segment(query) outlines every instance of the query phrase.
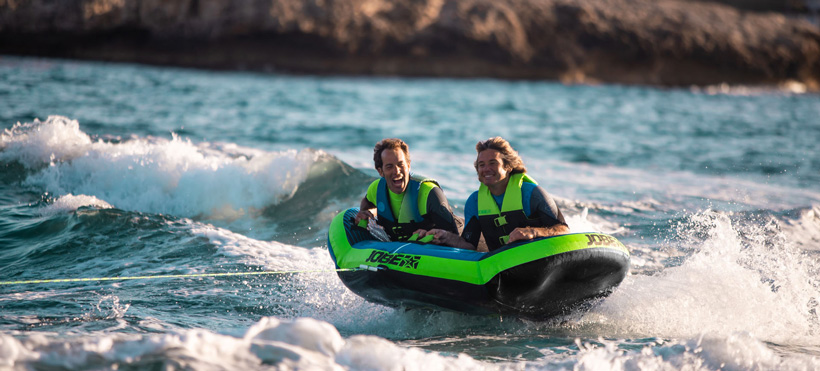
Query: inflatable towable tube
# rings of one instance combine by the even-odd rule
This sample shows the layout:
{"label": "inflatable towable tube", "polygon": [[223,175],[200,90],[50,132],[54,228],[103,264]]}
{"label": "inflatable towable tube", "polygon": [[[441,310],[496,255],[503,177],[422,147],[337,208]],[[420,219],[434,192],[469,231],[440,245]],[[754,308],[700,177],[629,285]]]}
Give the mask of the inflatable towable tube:
{"label": "inflatable towable tube", "polygon": [[359,208],[352,208],[338,214],[332,221],[328,233],[328,248],[337,268],[354,268],[355,270],[338,272],[340,279],[353,292],[372,302],[394,307],[441,309],[474,314],[504,314],[537,321],[583,309],[591,300],[608,295],[625,277],[629,269],[629,252],[623,244],[613,237],[599,233],[578,233],[538,239],[509,245],[489,253],[435,245],[409,242],[382,242],[377,240],[365,229],[352,225]]}

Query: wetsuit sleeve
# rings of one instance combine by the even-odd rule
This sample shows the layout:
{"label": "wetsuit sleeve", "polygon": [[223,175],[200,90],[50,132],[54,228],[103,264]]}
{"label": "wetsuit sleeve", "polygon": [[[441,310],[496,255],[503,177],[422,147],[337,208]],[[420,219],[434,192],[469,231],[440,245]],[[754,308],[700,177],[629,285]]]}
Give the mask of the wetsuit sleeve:
{"label": "wetsuit sleeve", "polygon": [[543,222],[545,226],[550,227],[561,224],[568,226],[562,214],[554,200],[542,187],[538,186],[533,191],[530,200],[530,209],[532,213],[528,218],[533,219],[538,218]]}
{"label": "wetsuit sleeve", "polygon": [[481,237],[481,228],[477,214],[477,192],[474,192],[468,199],[465,204],[464,211],[465,209],[465,225],[461,237],[473,246],[477,246]]}
{"label": "wetsuit sleeve", "polygon": [[441,188],[437,187],[433,187],[428,194],[426,208],[427,206],[427,212],[426,217],[430,219],[435,227],[436,228],[442,229],[458,234],[458,229],[455,220],[448,202]]}

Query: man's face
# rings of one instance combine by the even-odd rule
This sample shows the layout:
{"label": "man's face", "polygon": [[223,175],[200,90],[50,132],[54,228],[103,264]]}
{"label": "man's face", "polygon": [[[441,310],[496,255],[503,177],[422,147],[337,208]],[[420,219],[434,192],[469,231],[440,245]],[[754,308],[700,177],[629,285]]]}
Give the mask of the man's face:
{"label": "man's face", "polygon": [[382,151],[381,156],[383,164],[381,168],[377,169],[380,175],[385,178],[388,188],[393,192],[397,194],[403,193],[407,188],[410,179],[409,174],[410,168],[410,164],[402,150],[398,148],[396,149],[386,149]]}
{"label": "man's face", "polygon": [[500,185],[503,184],[506,188],[506,181],[510,170],[504,166],[503,160],[501,154],[496,150],[490,148],[479,153],[477,158],[476,165],[477,174],[480,182],[492,188],[495,185]]}

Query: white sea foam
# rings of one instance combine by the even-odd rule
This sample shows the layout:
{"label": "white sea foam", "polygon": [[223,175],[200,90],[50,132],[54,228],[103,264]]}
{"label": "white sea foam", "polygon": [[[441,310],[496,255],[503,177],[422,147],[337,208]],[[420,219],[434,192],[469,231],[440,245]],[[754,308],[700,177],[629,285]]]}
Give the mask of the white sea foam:
{"label": "white sea foam", "polygon": [[41,167],[55,160],[66,161],[85,155],[90,146],[94,145],[90,137],[81,131],[77,121],[58,116],[50,116],[45,123],[35,119],[33,123],[17,124],[12,129],[5,129],[0,138],[0,159],[7,162],[17,161],[29,168],[36,168]]}
{"label": "white sea foam", "polygon": [[192,223],[192,233],[208,238],[210,243],[218,247],[218,255],[227,257],[231,261],[261,267],[266,271],[303,272],[288,276],[287,283],[275,300],[287,300],[289,309],[299,316],[309,317],[329,322],[346,333],[373,334],[389,337],[404,337],[435,336],[468,329],[476,325],[477,317],[458,313],[395,309],[366,301],[346,288],[335,271],[335,267],[325,247],[305,248],[272,241],[261,241],[224,229],[198,223]]}
{"label": "white sea foam", "polygon": [[785,344],[817,343],[818,318],[815,310],[820,292],[816,262],[803,256],[803,252],[776,233],[776,228],[761,226],[756,222],[745,224],[731,220],[727,215],[711,212],[696,214],[679,226],[682,242],[692,249],[692,254],[680,266],[667,268],[655,275],[630,275],[616,291],[589,314],[584,321],[611,329],[614,333],[634,337],[657,334],[680,338],[691,337],[706,333],[727,335],[744,332],[752,333],[755,338]]}
{"label": "white sea foam", "polygon": [[820,206],[813,206],[812,208],[801,211],[799,217],[793,220],[786,220],[784,224],[779,227],[788,239],[795,242],[801,249],[813,251],[820,251]]}
{"label": "white sea foam", "polygon": [[[104,203],[124,210],[168,214],[184,217],[204,216],[209,218],[229,220],[251,214],[291,196],[305,179],[311,164],[316,160],[317,153],[309,150],[276,152],[264,152],[232,145],[221,146],[209,143],[195,144],[172,133],[171,139],[157,138],[135,138],[121,142],[94,140],[80,130],[78,121],[58,116],[51,116],[47,120],[17,125],[5,131],[0,138],[0,161],[19,162],[31,171],[25,183],[58,198],[69,195],[83,195],[100,201],[92,204],[96,206]],[[62,202],[66,204],[77,204],[77,198]]]}
{"label": "white sea foam", "polygon": [[[807,370],[820,368],[820,358],[799,354],[779,354],[766,344],[747,333],[742,332],[725,335],[705,335],[666,343],[662,341],[651,347],[645,347],[638,351],[629,351],[618,348],[614,342],[599,339],[597,344],[576,342],[580,350],[578,355],[564,362],[566,368],[580,371],[593,370],[633,370],[656,371],[695,370]],[[528,369],[555,369],[555,362],[543,363],[539,366],[534,361]]]}
{"label": "white sea foam", "polygon": [[576,340],[577,350],[559,353],[546,351],[544,358],[527,361],[490,363],[477,360],[465,354],[439,353],[398,345],[378,336],[356,335],[346,338],[330,323],[309,318],[283,319],[266,316],[237,336],[215,333],[200,329],[145,335],[109,333],[102,335],[68,338],[53,335],[31,334],[16,338],[0,333],[0,366],[23,369],[35,368],[112,369],[124,367],[155,368],[158,359],[166,366],[188,369],[270,369],[375,370],[543,370],[562,369],[587,370],[712,370],[716,369],[739,370],[767,369],[788,370],[818,369],[820,359],[808,355],[775,351],[765,343],[744,332],[721,335],[704,335],[668,342],[661,340],[637,350],[621,349],[614,342],[601,339],[593,343]]}
{"label": "white sea foam", "polygon": [[68,194],[60,197],[58,199],[41,210],[41,214],[46,215],[50,215],[67,212],[74,211],[81,207],[87,206],[102,209],[114,208],[113,206],[93,196]]}
{"label": "white sea foam", "polygon": [[588,207],[583,207],[579,214],[565,215],[565,220],[569,226],[572,233],[595,232],[611,234],[615,235],[624,231],[624,228],[595,214],[590,214]]}
{"label": "white sea foam", "polygon": [[[207,237],[211,243],[218,247],[218,254],[237,260],[245,264],[259,266],[269,271],[296,272],[305,272],[291,277],[286,292],[280,293],[285,297],[298,294],[298,300],[290,300],[288,305],[299,315],[328,321],[348,330],[354,330],[358,332],[371,333],[383,328],[396,329],[394,320],[402,315],[393,309],[368,302],[354,294],[343,285],[336,273],[334,265],[326,248],[304,248],[272,241],[260,241],[225,229],[194,223],[191,233]],[[362,314],[375,319],[363,325],[359,319]]]}
{"label": "white sea foam", "polygon": [[333,270],[333,264],[326,251],[319,249],[309,249],[286,244],[275,241],[260,241],[229,230],[195,222],[191,222],[191,233],[208,238],[209,242],[218,248],[218,254],[236,259],[245,264],[261,266],[268,270],[294,271],[307,270]]}
{"label": "white sea foam", "polygon": [[286,320],[271,317],[260,320],[239,337],[214,333],[206,330],[187,330],[159,335],[109,334],[91,337],[66,338],[37,335],[24,336],[21,340],[0,333],[0,366],[23,368],[111,369],[129,365],[154,369],[156,359],[161,359],[163,365],[187,369],[265,369],[275,365],[279,369],[366,370],[428,370],[497,369],[492,365],[477,361],[463,354],[448,356],[400,346],[378,337],[358,335],[346,339],[329,323],[307,318]]}

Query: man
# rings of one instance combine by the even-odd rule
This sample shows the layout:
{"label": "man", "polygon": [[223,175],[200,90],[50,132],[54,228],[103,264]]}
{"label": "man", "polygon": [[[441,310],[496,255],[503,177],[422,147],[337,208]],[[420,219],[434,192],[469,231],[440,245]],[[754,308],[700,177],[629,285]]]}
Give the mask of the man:
{"label": "man", "polygon": [[353,221],[358,225],[360,221],[373,219],[378,214],[377,222],[393,241],[404,241],[410,239],[417,231],[433,229],[442,230],[457,234],[458,229],[448,202],[441,189],[434,180],[414,178],[410,176],[410,159],[408,145],[400,139],[390,138],[378,142],[374,149],[374,165],[381,178],[373,182],[369,187],[366,196],[362,199],[359,212]]}
{"label": "man", "polygon": [[512,242],[569,233],[569,228],[553,199],[526,174],[526,169],[520,157],[507,141],[500,137],[495,137],[476,144],[477,158],[474,164],[480,183],[480,188],[469,197],[465,205],[465,226],[461,237],[441,230],[420,231],[419,236],[434,235],[433,242],[461,248],[475,249],[482,234],[490,252]]}

